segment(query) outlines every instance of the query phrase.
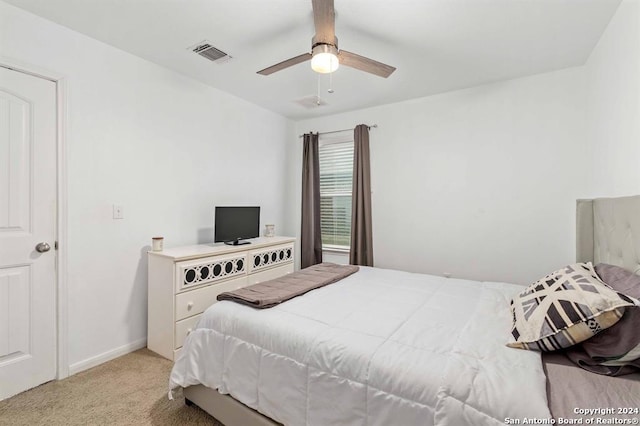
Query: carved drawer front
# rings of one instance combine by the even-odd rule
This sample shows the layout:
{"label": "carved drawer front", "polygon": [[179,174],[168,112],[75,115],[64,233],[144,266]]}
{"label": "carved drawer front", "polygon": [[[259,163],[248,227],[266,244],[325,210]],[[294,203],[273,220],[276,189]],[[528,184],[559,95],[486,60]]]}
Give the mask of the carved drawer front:
{"label": "carved drawer front", "polygon": [[250,271],[255,271],[273,267],[293,261],[294,257],[294,248],[293,244],[286,244],[278,246],[267,248],[261,250],[249,251],[249,265]]}
{"label": "carved drawer front", "polygon": [[238,278],[228,280],[218,283],[213,283],[209,285],[180,293],[176,295],[175,304],[176,320],[180,320],[201,313],[213,304],[217,302],[217,296],[221,293],[238,289],[247,285],[247,278],[243,276]]}
{"label": "carved drawer front", "polygon": [[190,261],[180,262],[176,264],[176,277],[177,291],[181,291],[198,286],[238,276],[246,275],[247,271],[246,253],[240,253],[234,255],[218,256]]}
{"label": "carved drawer front", "polygon": [[198,315],[181,321],[176,322],[175,329],[175,348],[179,348],[183,346],[184,341],[189,333],[194,329],[201,316],[202,315]]}

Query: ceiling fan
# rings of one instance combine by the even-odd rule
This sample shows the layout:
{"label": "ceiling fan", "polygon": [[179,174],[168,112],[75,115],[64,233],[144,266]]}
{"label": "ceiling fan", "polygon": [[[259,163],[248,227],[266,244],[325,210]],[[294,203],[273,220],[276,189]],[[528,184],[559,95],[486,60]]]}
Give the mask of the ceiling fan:
{"label": "ceiling fan", "polygon": [[335,13],[333,0],[312,0],[315,30],[315,35],[312,39],[312,46],[311,53],[305,53],[286,60],[257,72],[262,75],[268,75],[300,63],[311,60],[311,65],[313,70],[320,73],[330,73],[336,70],[340,64],[386,78],[394,72],[396,68],[374,60],[343,50],[338,50],[338,40],[335,34]]}

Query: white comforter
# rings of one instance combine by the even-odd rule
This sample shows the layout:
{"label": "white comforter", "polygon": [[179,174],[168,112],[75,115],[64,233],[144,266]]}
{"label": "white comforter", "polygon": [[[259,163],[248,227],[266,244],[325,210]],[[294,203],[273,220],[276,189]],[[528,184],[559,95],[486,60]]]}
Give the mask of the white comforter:
{"label": "white comforter", "polygon": [[362,267],[359,272],[339,282],[311,292],[270,309],[259,310],[227,301],[216,303],[205,312],[196,330],[189,335],[171,374],[170,388],[201,384],[232,396],[246,405],[286,425],[505,425],[505,419],[550,419],[546,394],[546,380],[538,353],[504,347],[510,332],[509,299],[523,288],[511,284],[468,281],[373,268]]}

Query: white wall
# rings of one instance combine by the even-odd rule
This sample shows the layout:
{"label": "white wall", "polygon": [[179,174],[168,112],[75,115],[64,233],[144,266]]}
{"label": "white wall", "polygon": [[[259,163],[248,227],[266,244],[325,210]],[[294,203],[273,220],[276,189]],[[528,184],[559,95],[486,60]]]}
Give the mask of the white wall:
{"label": "white wall", "polygon": [[[585,196],[585,183],[590,172],[591,159],[585,143],[585,71],[580,67],[433,96],[400,103],[297,122],[298,134],[309,130],[326,131],[352,127],[359,123],[378,124],[379,128],[371,130],[372,196],[375,266],[436,274],[450,273],[455,277],[516,282],[526,284],[573,260],[575,253],[574,199]],[[290,179],[297,181],[295,210],[288,215],[297,220],[290,232],[299,230],[301,140],[295,137],[290,148],[296,151],[296,162],[290,166]]]}
{"label": "white wall", "polygon": [[[93,358],[129,345],[141,344],[146,337],[147,251],[152,236],[165,236],[165,247],[212,241],[212,218],[214,204],[249,203],[262,206],[262,223],[275,223],[280,230],[284,226],[286,141],[291,138],[293,126],[287,119],[244,101],[18,9],[0,1],[0,56],[65,75],[68,83],[68,254],[69,362],[74,370],[91,364]],[[124,205],[124,220],[112,220],[112,204]]]}
{"label": "white wall", "polygon": [[588,136],[592,150],[594,161],[592,180],[592,196],[607,196],[605,197],[640,194],[640,3],[636,0],[625,0],[621,4],[587,62],[585,66],[587,74]]}
{"label": "white wall", "polygon": [[[297,122],[297,134],[312,130],[327,131],[350,127],[360,123],[378,123],[380,127],[371,131],[374,240],[375,261],[378,266],[439,274],[449,272],[456,276],[526,283],[574,259],[574,198],[631,195],[640,193],[640,0],[624,0],[583,67],[499,83],[396,104]],[[298,164],[291,164],[290,177],[299,184],[290,195],[299,198],[300,142],[297,138],[292,142]],[[288,214],[293,232],[299,229],[298,204]],[[331,260],[345,260],[332,255]]]}

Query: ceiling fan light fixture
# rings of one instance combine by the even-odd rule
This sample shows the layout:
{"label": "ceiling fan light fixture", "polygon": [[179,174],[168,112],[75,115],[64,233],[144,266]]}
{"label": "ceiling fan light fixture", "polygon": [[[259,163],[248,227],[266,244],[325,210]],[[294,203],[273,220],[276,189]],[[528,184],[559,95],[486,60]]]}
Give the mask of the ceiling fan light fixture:
{"label": "ceiling fan light fixture", "polygon": [[305,61],[311,60],[311,66],[314,71],[322,74],[334,72],[341,65],[359,70],[385,78],[389,77],[396,69],[396,68],[363,56],[343,50],[338,51],[338,39],[335,34],[335,17],[334,0],[312,0],[315,33],[311,41],[311,51],[288,59],[259,71],[257,73],[261,75],[269,75]]}
{"label": "ceiling fan light fixture", "polygon": [[328,44],[320,44],[313,47],[312,52],[311,66],[313,70],[319,73],[331,73],[337,70],[339,66],[339,61],[337,56],[338,52],[337,48],[335,46]]}

